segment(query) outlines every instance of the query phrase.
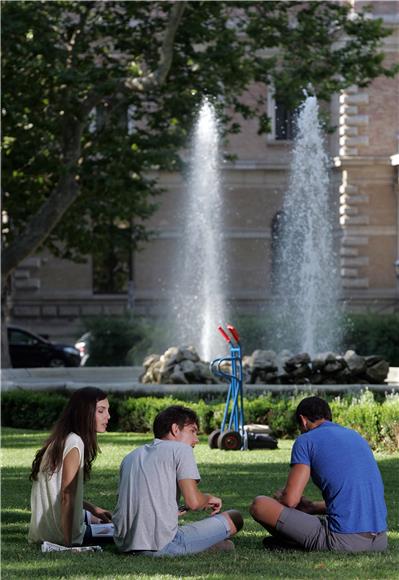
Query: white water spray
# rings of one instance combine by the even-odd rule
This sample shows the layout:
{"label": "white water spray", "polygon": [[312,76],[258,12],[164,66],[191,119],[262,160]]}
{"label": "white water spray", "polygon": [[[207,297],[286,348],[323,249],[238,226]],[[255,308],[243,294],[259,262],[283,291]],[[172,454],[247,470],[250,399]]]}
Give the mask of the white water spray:
{"label": "white water spray", "polygon": [[315,97],[308,97],[301,108],[297,125],[297,135],[294,146],[289,188],[284,199],[278,230],[278,253],[275,284],[276,294],[275,306],[276,320],[277,348],[289,348],[294,352],[305,351],[311,355],[338,348],[340,340],[338,303],[339,295],[339,278],[337,268],[337,257],[334,251],[333,230],[337,217],[332,206],[329,192],[328,159],[324,147],[323,136],[318,117],[318,104]]}
{"label": "white water spray", "polygon": [[226,319],[225,298],[223,288],[226,281],[224,243],[222,234],[223,224],[221,181],[219,168],[220,162],[218,124],[214,107],[204,98],[195,126],[191,147],[191,157],[189,181],[181,214],[183,233],[179,242],[178,263],[175,286],[172,300],[175,325],[174,338],[181,344],[195,346],[202,359],[209,361],[220,354],[223,344],[217,331],[218,324]]}

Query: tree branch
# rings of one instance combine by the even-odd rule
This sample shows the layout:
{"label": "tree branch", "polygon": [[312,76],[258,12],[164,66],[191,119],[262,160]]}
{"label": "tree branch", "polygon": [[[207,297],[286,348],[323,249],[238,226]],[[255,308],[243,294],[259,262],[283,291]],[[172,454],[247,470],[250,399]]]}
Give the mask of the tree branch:
{"label": "tree branch", "polygon": [[[64,167],[57,186],[40,209],[27,223],[25,231],[19,238],[3,249],[2,270],[4,284],[12,272],[22,260],[35,252],[42,244],[61,219],[66,211],[79,195],[79,188],[76,177],[78,162],[81,150],[81,140],[85,117],[99,98],[93,91],[85,100],[81,108],[82,119],[65,119],[65,123],[63,139],[64,147]],[[157,69],[144,77],[126,82],[126,87],[141,91],[164,83],[170,70],[173,57],[173,48],[175,37],[187,3],[183,1],[175,1],[172,7],[160,50],[160,57]]]}
{"label": "tree branch", "polygon": [[143,77],[134,79],[128,79],[125,84],[130,88],[140,91],[156,86],[162,85],[165,81],[170,70],[173,58],[173,52],[175,37],[182,18],[183,13],[186,7],[187,1],[176,1],[173,4],[167,26],[165,30],[162,45],[160,49],[160,58],[158,68],[154,71]]}
{"label": "tree branch", "polygon": [[23,234],[9,245],[3,248],[2,269],[3,280],[2,285],[6,283],[9,276],[22,260],[31,255],[38,249],[61,219],[65,212],[78,196],[80,192],[76,177],[78,162],[81,151],[81,140],[84,122],[76,119],[65,119],[64,133],[63,137],[65,146],[64,151],[64,165],[61,170],[61,174],[57,185],[46,201],[27,223]]}
{"label": "tree branch", "polygon": [[182,18],[186,5],[186,1],[179,1],[174,3],[169,21],[165,33],[160,53],[160,60],[158,68],[154,75],[157,84],[162,85],[166,79],[172,64],[174,43],[176,34]]}

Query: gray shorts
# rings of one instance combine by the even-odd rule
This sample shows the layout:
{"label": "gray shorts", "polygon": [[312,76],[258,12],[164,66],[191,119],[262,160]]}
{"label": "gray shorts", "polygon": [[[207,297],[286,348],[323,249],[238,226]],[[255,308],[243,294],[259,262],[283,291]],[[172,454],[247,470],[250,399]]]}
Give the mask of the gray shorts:
{"label": "gray shorts", "polygon": [[308,551],[325,551],[323,550],[346,552],[380,552],[387,550],[387,535],[385,531],[377,534],[359,533],[348,534],[336,533],[329,530],[327,518],[310,515],[295,509],[288,508],[284,508],[279,517],[276,527],[279,536],[284,542],[284,539],[295,542]]}

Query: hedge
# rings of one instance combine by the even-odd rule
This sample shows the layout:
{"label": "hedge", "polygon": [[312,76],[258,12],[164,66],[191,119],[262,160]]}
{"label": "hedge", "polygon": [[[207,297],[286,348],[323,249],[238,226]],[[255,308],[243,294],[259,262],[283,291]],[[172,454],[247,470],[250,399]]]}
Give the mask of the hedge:
{"label": "hedge", "polygon": [[2,412],[2,425],[18,428],[27,429],[49,429],[59,416],[65,405],[69,397],[67,393],[27,391],[28,390],[15,390],[3,393],[1,402]]}
{"label": "hedge", "polygon": [[[343,425],[354,429],[367,439],[372,447],[394,450],[399,448],[399,394],[388,395],[383,398],[375,396],[371,391],[365,390],[359,395],[348,394],[338,397],[326,396],[331,406],[334,420]],[[109,394],[111,414],[110,431],[150,432],[154,418],[159,411],[172,404],[188,405],[198,413],[202,433],[209,433],[220,426],[225,406],[224,402],[206,402],[202,400],[195,402],[189,402],[169,397],[137,397]],[[2,420],[4,426],[32,429],[49,429],[59,415],[68,398],[68,393],[17,391],[3,393],[2,400]],[[293,396],[269,394],[252,399],[245,399],[245,411],[246,423],[255,423],[268,424],[278,438],[295,437],[298,433],[294,418],[294,412],[300,400],[307,395],[302,394]]]}

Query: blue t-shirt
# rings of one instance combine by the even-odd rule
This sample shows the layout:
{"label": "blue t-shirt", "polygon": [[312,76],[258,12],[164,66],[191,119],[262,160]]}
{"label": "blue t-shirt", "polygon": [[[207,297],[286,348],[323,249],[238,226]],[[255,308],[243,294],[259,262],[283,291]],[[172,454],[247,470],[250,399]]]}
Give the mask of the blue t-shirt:
{"label": "blue t-shirt", "polygon": [[341,533],[379,532],[387,530],[386,519],[387,512],[385,503],[383,483],[379,469],[368,443],[355,431],[327,421],[317,427],[299,436],[296,440],[292,449],[291,464],[303,464],[311,466],[311,480],[320,488],[326,505],[330,531]]}

